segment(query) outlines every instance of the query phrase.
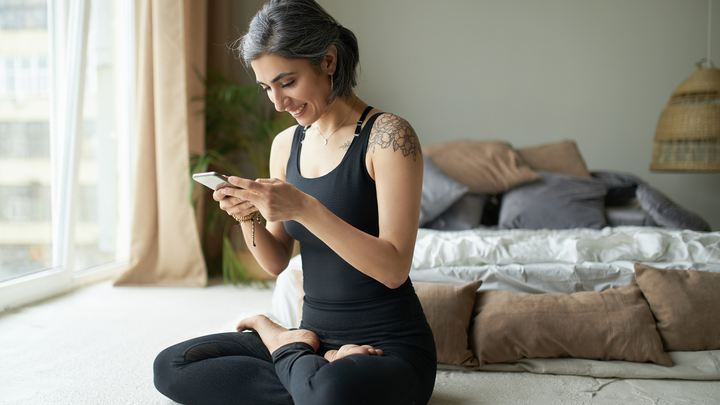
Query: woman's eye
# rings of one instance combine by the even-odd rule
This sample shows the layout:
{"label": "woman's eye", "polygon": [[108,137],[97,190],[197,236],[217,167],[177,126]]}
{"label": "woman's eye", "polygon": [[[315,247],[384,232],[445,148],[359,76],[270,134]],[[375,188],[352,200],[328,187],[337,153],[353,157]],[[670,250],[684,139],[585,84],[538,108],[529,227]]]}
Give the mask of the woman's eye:
{"label": "woman's eye", "polygon": [[295,82],[294,80],[290,82],[282,85],[282,88],[286,88],[292,86]]}
{"label": "woman's eye", "polygon": [[262,91],[264,92],[268,92],[270,89],[270,87],[267,87],[261,86]]}

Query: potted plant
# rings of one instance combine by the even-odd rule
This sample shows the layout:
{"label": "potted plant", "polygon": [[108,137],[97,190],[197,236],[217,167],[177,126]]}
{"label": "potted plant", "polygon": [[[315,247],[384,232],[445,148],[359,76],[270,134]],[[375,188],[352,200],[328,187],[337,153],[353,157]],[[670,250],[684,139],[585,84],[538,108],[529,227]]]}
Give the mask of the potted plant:
{"label": "potted plant", "polygon": [[[258,86],[243,86],[226,78],[216,71],[210,71],[207,78],[201,78],[206,88],[206,95],[199,99],[205,102],[204,114],[206,131],[205,150],[202,154],[190,156],[190,173],[217,171],[225,174],[253,178],[269,177],[269,156],[273,137],[292,124],[292,117],[287,113],[277,113],[271,104],[262,99]],[[191,200],[196,208],[203,211],[203,228],[201,237],[206,264],[211,275],[220,267],[225,283],[252,283],[254,279],[246,261],[251,255],[245,252],[243,237],[236,237],[237,222],[220,209],[212,199],[212,191],[192,181],[195,186],[191,188]]]}

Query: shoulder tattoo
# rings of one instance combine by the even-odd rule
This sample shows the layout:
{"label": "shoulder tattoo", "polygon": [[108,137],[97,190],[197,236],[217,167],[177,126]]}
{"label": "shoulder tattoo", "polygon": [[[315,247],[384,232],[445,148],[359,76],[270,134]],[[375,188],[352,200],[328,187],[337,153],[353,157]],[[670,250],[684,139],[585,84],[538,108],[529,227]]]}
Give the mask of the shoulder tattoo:
{"label": "shoulder tattoo", "polygon": [[421,152],[419,141],[411,125],[405,120],[393,114],[384,114],[378,118],[375,124],[368,143],[368,149],[374,152],[376,147],[383,149],[392,147],[394,151],[401,151],[404,157],[411,156],[415,161]]}

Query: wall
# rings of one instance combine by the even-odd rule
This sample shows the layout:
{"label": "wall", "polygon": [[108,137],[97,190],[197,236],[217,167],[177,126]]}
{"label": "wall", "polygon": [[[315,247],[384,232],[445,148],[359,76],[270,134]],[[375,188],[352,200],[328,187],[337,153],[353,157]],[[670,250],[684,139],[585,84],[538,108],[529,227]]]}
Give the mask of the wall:
{"label": "wall", "polygon": [[[673,90],[695,70],[694,63],[707,55],[708,0],[440,0],[319,0],[325,8],[359,37],[362,69],[357,93],[368,103],[407,118],[415,128],[424,146],[456,139],[501,139],[519,148],[566,139],[576,140],[590,170],[611,170],[634,173],[684,207],[703,216],[715,230],[720,230],[720,174],[657,173],[649,171],[653,137],[659,114]],[[716,2],[713,15],[712,53],[720,63],[720,2]],[[262,2],[252,1],[248,8],[256,10]]]}

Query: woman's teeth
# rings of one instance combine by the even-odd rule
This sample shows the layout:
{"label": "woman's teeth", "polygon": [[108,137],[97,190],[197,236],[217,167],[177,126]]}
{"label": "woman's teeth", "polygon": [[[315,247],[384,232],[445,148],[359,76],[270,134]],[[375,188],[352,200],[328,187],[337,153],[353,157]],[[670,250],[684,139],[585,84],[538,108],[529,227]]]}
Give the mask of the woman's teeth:
{"label": "woman's teeth", "polygon": [[289,112],[293,115],[297,115],[301,113],[304,109],[306,106],[306,104],[303,104],[302,106],[295,111],[291,111]]}

